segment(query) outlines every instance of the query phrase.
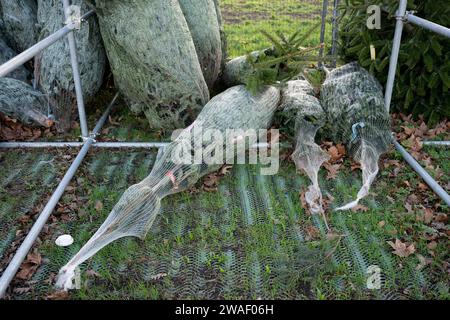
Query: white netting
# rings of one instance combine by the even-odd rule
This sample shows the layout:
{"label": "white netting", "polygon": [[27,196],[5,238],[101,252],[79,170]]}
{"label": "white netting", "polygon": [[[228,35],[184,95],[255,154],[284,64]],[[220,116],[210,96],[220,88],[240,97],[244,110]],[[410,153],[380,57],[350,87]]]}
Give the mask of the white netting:
{"label": "white netting", "polygon": [[[171,194],[185,190],[197,182],[199,178],[210,172],[217,170],[223,164],[224,158],[217,164],[206,164],[205,162],[185,164],[178,160],[190,155],[198,146],[198,141],[203,141],[201,150],[207,150],[211,153],[217,152],[214,147],[211,151],[212,142],[196,135],[202,131],[214,128],[225,137],[227,129],[252,130],[268,129],[280,98],[280,91],[274,87],[267,87],[261,92],[254,96],[250,94],[244,86],[236,86],[213,98],[203,109],[194,123],[182,131],[175,140],[166,147],[161,155],[157,160],[149,176],[142,181],[126,190],[105,221],[93,236],[69,262],[61,269],[57,282],[57,286],[66,289],[73,288],[73,280],[77,266],[92,256],[103,247],[120,238],[128,236],[144,238],[160,209],[161,199]],[[227,141],[223,141],[222,147],[234,149],[234,145],[239,136]],[[234,157],[234,153],[225,152],[225,162],[232,162],[229,157]],[[245,150],[237,148],[237,155]]]}
{"label": "white netting", "polygon": [[296,80],[288,82],[286,87],[283,91],[283,95],[281,108],[285,119],[295,123],[295,134],[296,146],[292,158],[295,163],[298,170],[303,170],[311,180],[311,184],[305,194],[305,199],[312,214],[323,213],[322,200],[322,195],[318,181],[318,172],[323,163],[329,159],[328,154],[321,149],[319,145],[315,143],[315,137],[318,130],[325,122],[326,117],[319,100],[315,97],[313,88],[307,80]]}
{"label": "white netting", "polygon": [[391,135],[389,114],[384,107],[382,88],[378,81],[370,74],[356,63],[350,63],[334,70],[329,73],[322,87],[321,94],[322,105],[327,113],[328,129],[331,133],[335,142],[341,142],[346,145],[348,154],[361,164],[363,179],[363,185],[358,194],[356,200],[336,210],[346,210],[355,207],[361,199],[369,193],[369,189],[378,172],[378,162],[380,155],[386,151],[391,141]]}

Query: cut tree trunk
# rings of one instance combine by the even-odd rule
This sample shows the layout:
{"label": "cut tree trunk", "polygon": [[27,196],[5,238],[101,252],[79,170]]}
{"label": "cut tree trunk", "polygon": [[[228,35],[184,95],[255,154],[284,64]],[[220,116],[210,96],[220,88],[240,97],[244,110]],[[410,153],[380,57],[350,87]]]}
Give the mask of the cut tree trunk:
{"label": "cut tree trunk", "polygon": [[0,0],[0,29],[4,34],[7,44],[17,52],[19,53],[29,48],[37,42],[37,34],[38,34],[36,26],[37,20],[37,5],[35,0]]}
{"label": "cut tree trunk", "polygon": [[190,31],[178,1],[172,0],[135,0],[131,1],[109,0],[95,0],[96,11],[99,17],[100,28],[116,84],[127,101],[132,111],[138,114],[144,113],[152,128],[159,128],[170,129],[183,127],[196,116],[209,99],[208,88],[204,79]]}
{"label": "cut tree trunk", "polygon": [[[0,39],[0,65],[1,65],[16,56],[17,54],[14,50],[7,46],[6,42],[1,38]],[[7,76],[13,78],[23,81],[28,81],[28,78],[30,74],[28,70],[22,65],[8,74]]]}
{"label": "cut tree trunk", "polygon": [[[36,68],[39,72],[39,84],[43,92],[48,95],[50,99],[54,100],[56,109],[54,113],[62,129],[66,129],[69,120],[65,118],[70,115],[74,104],[75,91],[74,82],[70,59],[69,47],[67,38],[64,38],[43,51],[36,63]],[[77,54],[84,98],[88,99],[94,96],[102,85],[106,62],[106,57],[96,17],[92,17],[82,24],[81,29],[74,32],[77,46]],[[61,0],[38,0],[38,20],[41,30],[40,39],[46,37],[64,26],[65,17]],[[71,4],[81,6],[81,14],[85,13],[91,9],[85,0],[73,0]]]}
{"label": "cut tree trunk", "polygon": [[2,77],[4,78],[0,78],[0,111],[10,117],[18,120],[27,125],[50,127],[53,122],[47,116],[48,101],[42,93],[35,90],[29,85],[16,79],[8,78]]}
{"label": "cut tree trunk", "polygon": [[188,25],[193,39],[197,54],[204,78],[210,90],[216,81],[220,72],[223,56],[222,52],[221,33],[215,4],[213,0],[179,0],[180,5]]}

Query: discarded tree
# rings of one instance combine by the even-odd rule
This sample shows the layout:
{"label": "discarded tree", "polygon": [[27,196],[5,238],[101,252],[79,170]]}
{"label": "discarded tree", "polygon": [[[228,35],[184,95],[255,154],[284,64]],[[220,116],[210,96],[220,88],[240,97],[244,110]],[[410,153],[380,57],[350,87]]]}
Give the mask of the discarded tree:
{"label": "discarded tree", "polygon": [[[213,0],[179,0],[180,5],[183,12],[191,33],[205,81],[210,89],[212,88],[217,79],[221,69],[223,55],[220,28],[216,6]],[[221,10],[218,6],[217,10]]]}
{"label": "discarded tree", "polygon": [[[7,46],[6,42],[1,38],[0,39],[0,65],[6,62],[16,56],[17,54],[14,50]],[[28,70],[22,65],[7,75],[9,77],[17,79],[25,82],[28,81],[28,78],[30,74]]]}
{"label": "discarded tree", "polygon": [[112,0],[94,0],[99,19],[100,27],[116,84],[128,102],[132,111],[138,114],[143,113],[148,120],[152,128],[159,128],[170,129],[183,127],[195,118],[209,98],[208,88],[204,79],[190,31],[178,1],[156,0],[151,1],[141,0],[126,1]]}
{"label": "discarded tree", "polygon": [[23,123],[29,125],[49,127],[52,125],[53,121],[46,116],[48,107],[48,102],[43,94],[35,90],[29,85],[16,79],[2,77],[0,80],[0,111],[12,118],[20,120]]}
{"label": "discarded tree", "polygon": [[345,144],[348,152],[355,160],[361,163],[363,179],[363,185],[358,193],[356,200],[337,209],[342,210],[350,209],[356,206],[362,198],[368,195],[370,186],[374,180],[379,170],[378,165],[379,156],[387,150],[392,140],[390,126],[390,116],[384,107],[384,103],[382,87],[374,77],[356,63],[351,63],[333,70],[328,74],[321,91],[321,100],[328,117],[328,124],[327,129],[332,133],[334,142],[341,142]]}
{"label": "discarded tree", "polygon": [[291,157],[295,163],[298,171],[303,170],[312,182],[305,194],[305,199],[310,208],[311,213],[315,214],[319,213],[323,213],[322,200],[322,195],[318,181],[318,172],[323,163],[329,159],[328,154],[315,143],[315,137],[318,129],[325,124],[326,116],[318,99],[315,97],[313,88],[308,81],[303,80],[288,81],[286,88],[282,89],[282,98],[280,116],[281,114],[283,128],[288,128],[288,134],[292,131],[293,123],[296,123],[294,128],[296,143],[295,150]]}
{"label": "discarded tree", "polygon": [[[44,93],[48,95],[55,103],[54,104],[57,109],[54,113],[60,123],[67,122],[65,117],[71,116],[73,105],[67,101],[74,101],[75,93],[73,75],[70,59],[68,40],[64,39],[45,49],[39,57],[37,57],[36,68],[39,72],[39,85]],[[106,62],[106,58],[97,21],[95,17],[91,17],[85,22],[81,28],[74,33],[77,45],[77,53],[83,93],[86,100],[94,96],[102,85]],[[40,38],[43,38],[53,33],[64,26],[65,17],[61,0],[38,0],[38,21],[41,29]],[[90,9],[85,0],[75,0],[71,3],[81,7],[81,13],[85,13]]]}
{"label": "discarded tree", "polygon": [[29,48],[37,42],[37,32],[36,28],[37,18],[37,6],[35,0],[0,0],[0,28],[4,34],[5,39],[9,46],[19,53]]}
{"label": "discarded tree", "polygon": [[[81,249],[60,271],[57,281],[57,286],[66,289],[71,289],[76,267],[88,259],[105,246],[121,237],[132,236],[143,239],[146,235],[159,211],[161,199],[171,194],[183,191],[193,185],[200,177],[221,167],[225,161],[229,163],[234,156],[234,144],[242,138],[238,135],[230,139],[224,139],[227,129],[257,130],[269,127],[274,113],[279,103],[280,93],[276,87],[267,87],[261,92],[254,96],[243,86],[236,86],[214,97],[203,109],[194,123],[180,133],[176,139],[165,148],[163,154],[157,160],[149,176],[141,182],[130,187],[122,196],[105,221],[93,236]],[[200,145],[203,157],[199,163],[193,161],[192,156],[193,149],[198,147],[199,140],[204,142]],[[209,129],[214,129],[219,137],[207,139],[201,134]],[[217,159],[211,162],[205,160],[207,156]],[[227,151],[233,150],[233,152],[225,152],[225,160],[223,149],[224,145]],[[245,152],[245,148],[236,148],[240,152]]]}

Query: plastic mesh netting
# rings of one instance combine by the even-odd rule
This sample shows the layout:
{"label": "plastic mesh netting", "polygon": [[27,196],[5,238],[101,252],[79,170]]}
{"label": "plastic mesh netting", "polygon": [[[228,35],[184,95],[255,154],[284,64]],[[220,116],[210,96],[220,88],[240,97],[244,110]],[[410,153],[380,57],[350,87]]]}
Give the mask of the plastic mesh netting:
{"label": "plastic mesh netting", "polygon": [[315,96],[314,90],[310,83],[306,80],[296,80],[288,82],[286,87],[283,91],[283,98],[281,106],[284,120],[287,121],[282,124],[286,127],[286,122],[290,122],[294,126],[295,136],[295,150],[291,157],[295,163],[298,170],[306,173],[312,183],[305,194],[305,199],[309,206],[312,214],[323,213],[322,200],[322,195],[318,180],[318,173],[323,163],[329,159],[329,155],[319,147],[315,140],[317,131],[325,124],[326,116],[320,102]]}
{"label": "plastic mesh netting", "polygon": [[339,210],[346,210],[355,207],[362,198],[368,195],[370,186],[374,180],[379,170],[378,163],[380,155],[386,152],[392,140],[389,114],[384,107],[384,103],[382,87],[374,77],[356,63],[351,63],[335,69],[328,74],[321,90],[321,101],[327,115],[328,125],[327,129],[331,134],[335,142],[339,141],[346,145],[347,151],[355,160],[361,163],[363,185],[357,195],[357,199],[339,208]]}
{"label": "plastic mesh netting", "polygon": [[[307,225],[315,226],[324,237],[326,230],[320,216],[308,217],[300,203],[297,190],[309,184],[307,178],[296,174],[293,166],[283,166],[279,174],[272,176],[259,176],[257,167],[246,165],[236,165],[231,174],[220,181],[218,191],[210,193],[202,192],[194,195],[184,192],[163,200],[161,214],[155,220],[149,235],[142,241],[126,238],[107,246],[81,267],[82,280],[80,290],[72,291],[70,296],[75,299],[222,298],[274,298],[278,299],[333,298],[381,298],[392,299],[419,298],[438,289],[427,270],[416,270],[416,263],[407,259],[400,270],[385,241],[391,239],[390,235],[377,227],[378,220],[393,220],[394,208],[382,202],[384,197],[371,198],[368,205],[371,211],[365,214],[343,213],[331,215],[329,223],[336,231],[348,234],[339,243],[330,260],[321,261],[324,254],[313,246],[316,241],[307,240]],[[84,197],[84,215],[73,209],[68,221],[58,223],[58,230],[36,247],[43,256],[43,262],[30,280],[31,290],[25,293],[13,293],[16,299],[43,298],[54,291],[54,278],[62,264],[73,256],[101,223],[127,186],[144,178],[150,171],[156,158],[156,152],[111,153],[105,150],[94,153],[80,169],[80,177],[87,180],[69,193],[76,197]],[[343,173],[341,182],[327,181],[320,174],[319,179],[325,195],[343,184],[345,189],[358,182],[357,174]],[[368,290],[366,286],[366,267],[375,264],[382,269],[382,290]],[[76,240],[72,246],[64,248],[55,246],[54,241],[61,233],[70,233]],[[96,199],[101,199],[104,207],[100,212],[95,208]],[[73,201],[65,196],[61,205],[68,205]],[[34,188],[32,195],[41,191]],[[334,241],[329,247],[335,247]],[[0,197],[4,200],[4,192]]]}
{"label": "plastic mesh netting", "polygon": [[[235,155],[234,151],[236,142],[246,138],[242,134],[231,137],[227,137],[227,130],[234,129],[241,131],[267,129],[272,121],[272,117],[278,105],[280,97],[279,90],[274,87],[267,87],[255,96],[249,93],[244,86],[235,86],[218,95],[205,105],[198,117],[190,126],[182,131],[174,141],[164,148],[163,152],[149,176],[139,183],[130,187],[123,195],[106,220],[84,247],[62,268],[58,279],[57,286],[67,289],[73,288],[73,282],[77,266],[93,255],[99,250],[110,243],[122,237],[133,236],[144,239],[154,220],[159,211],[161,199],[169,195],[183,191],[196,183],[200,177],[218,169],[225,163],[233,163]],[[220,134],[222,141],[221,145],[217,145],[213,136],[205,139],[202,133],[209,130],[216,130],[213,135]],[[214,154],[218,152],[217,147],[223,152],[215,161],[206,162],[205,153]],[[199,149],[204,154],[198,163],[191,155]],[[245,149],[237,147],[237,156],[241,153],[245,155]]]}

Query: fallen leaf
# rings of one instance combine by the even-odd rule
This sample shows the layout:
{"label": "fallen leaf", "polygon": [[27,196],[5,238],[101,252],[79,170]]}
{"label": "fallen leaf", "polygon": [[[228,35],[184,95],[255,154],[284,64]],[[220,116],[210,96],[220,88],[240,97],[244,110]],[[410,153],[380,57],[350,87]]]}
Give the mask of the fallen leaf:
{"label": "fallen leaf", "polygon": [[338,172],[342,164],[331,164],[325,161],[324,166],[327,171],[327,176],[326,178],[327,180],[336,179],[337,177]]}
{"label": "fallen leaf", "polygon": [[18,279],[25,280],[29,280],[36,271],[42,261],[41,257],[39,253],[29,253],[26,259],[22,264],[19,271],[16,276]]}
{"label": "fallen leaf", "polygon": [[415,248],[414,244],[407,245],[407,243],[404,243],[398,239],[397,240],[396,238],[395,243],[390,241],[386,242],[394,249],[393,253],[398,256],[401,257],[407,257],[414,253],[416,251]]}
{"label": "fallen leaf", "polygon": [[407,213],[411,213],[413,212],[412,208],[412,205],[408,203],[405,203],[404,206],[407,211]]}
{"label": "fallen leaf", "polygon": [[46,296],[46,299],[49,300],[64,300],[68,299],[69,295],[70,294],[66,291],[62,290],[58,291],[56,291]]}
{"label": "fallen leaf", "polygon": [[431,242],[427,244],[427,248],[431,250],[432,250],[436,249],[437,245],[437,242],[435,241],[431,241]]}
{"label": "fallen leaf", "polygon": [[424,191],[428,190],[428,186],[425,184],[421,182],[418,183],[418,188],[420,191]]}
{"label": "fallen leaf", "polygon": [[91,269],[90,269],[86,271],[86,275],[90,277],[100,277],[100,275],[95,271]]}
{"label": "fallen leaf", "polygon": [[339,151],[338,151],[337,147],[333,146],[331,147],[327,150],[327,151],[333,161],[336,161],[340,159]]}
{"label": "fallen leaf", "polygon": [[95,208],[98,212],[102,211],[103,207],[103,205],[101,201],[99,200],[97,200],[95,204]]}
{"label": "fallen leaf", "polygon": [[316,227],[309,225],[307,226],[306,226],[305,230],[307,234],[306,236],[306,240],[308,241],[316,239],[320,237],[320,232]]}
{"label": "fallen leaf", "polygon": [[334,232],[333,231],[329,231],[326,236],[326,239],[330,241],[332,241],[337,239],[341,237],[342,237],[342,235]]}
{"label": "fallen leaf", "polygon": [[379,222],[378,225],[379,228],[383,228],[385,225],[385,221],[383,220]]}
{"label": "fallen leaf", "polygon": [[232,168],[232,166],[230,165],[225,165],[221,167],[220,171],[220,175],[226,176],[225,175],[229,174]]}
{"label": "fallen leaf", "polygon": [[369,208],[361,204],[359,204],[357,205],[351,209],[354,212],[360,212],[358,211],[366,212],[370,209]]}
{"label": "fallen leaf", "polygon": [[429,208],[425,208],[424,211],[424,221],[427,225],[428,224],[432,221],[434,216],[433,211],[433,210]]}

